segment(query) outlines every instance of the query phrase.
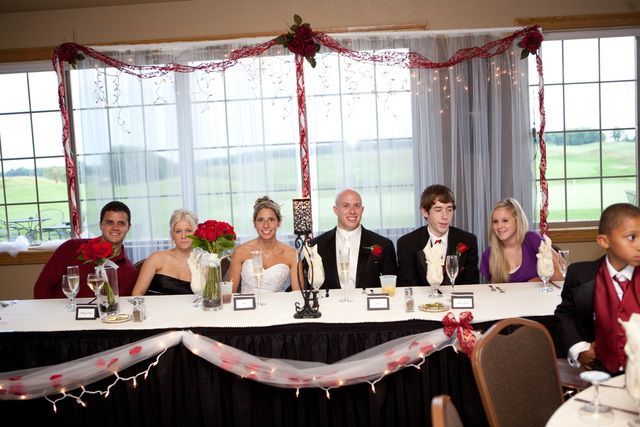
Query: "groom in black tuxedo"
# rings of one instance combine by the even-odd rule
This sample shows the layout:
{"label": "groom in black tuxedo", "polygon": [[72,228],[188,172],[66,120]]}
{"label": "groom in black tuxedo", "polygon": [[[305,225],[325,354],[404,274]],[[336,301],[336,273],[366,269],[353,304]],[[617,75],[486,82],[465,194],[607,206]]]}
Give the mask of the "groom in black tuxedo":
{"label": "groom in black tuxedo", "polygon": [[337,256],[338,250],[346,246],[350,247],[351,256],[350,261],[349,284],[348,288],[362,288],[381,287],[379,275],[397,275],[396,256],[394,246],[390,240],[380,235],[366,229],[360,225],[364,209],[360,195],[351,188],[338,193],[333,209],[338,219],[337,227],[320,235],[311,241],[311,246],[317,245],[319,255],[321,256],[325,274],[325,281],[321,288],[330,289],[341,289],[341,284]]}
{"label": "groom in black tuxedo", "polygon": [[[454,284],[479,284],[478,255],[477,236],[460,229],[450,226],[455,208],[455,200],[453,194],[449,188],[443,185],[433,185],[426,188],[421,195],[420,208],[423,217],[428,221],[428,225],[419,228],[401,237],[397,242],[398,250],[398,271],[397,286],[424,286],[429,285],[426,278],[427,270],[426,258],[423,250],[426,245],[433,245],[439,243],[444,245],[446,255],[459,255],[459,272]],[[443,269],[444,280],[442,284],[451,284]]]}

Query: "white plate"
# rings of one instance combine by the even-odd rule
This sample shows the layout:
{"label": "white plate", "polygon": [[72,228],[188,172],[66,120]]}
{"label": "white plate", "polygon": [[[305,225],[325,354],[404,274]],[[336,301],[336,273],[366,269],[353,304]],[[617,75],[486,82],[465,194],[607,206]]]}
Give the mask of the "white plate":
{"label": "white plate", "polygon": [[442,312],[447,310],[451,307],[447,304],[439,303],[429,303],[427,304],[423,304],[419,305],[419,309],[422,311],[429,312]]}
{"label": "white plate", "polygon": [[126,322],[130,320],[131,320],[132,316],[131,314],[120,313],[116,315],[109,315],[102,319],[102,322],[107,323],[119,323]]}

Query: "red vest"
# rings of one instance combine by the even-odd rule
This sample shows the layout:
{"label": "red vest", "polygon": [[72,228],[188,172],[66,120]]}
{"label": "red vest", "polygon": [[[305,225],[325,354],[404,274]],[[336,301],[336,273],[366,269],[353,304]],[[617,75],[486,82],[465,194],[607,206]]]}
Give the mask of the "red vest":
{"label": "red vest", "polygon": [[626,336],[623,328],[619,320],[627,321],[632,313],[640,313],[640,268],[635,268],[631,282],[621,300],[617,296],[612,279],[608,272],[605,259],[597,271],[594,293],[595,331],[596,341],[596,356],[602,362],[609,372],[614,373],[626,367],[626,355],[624,351],[624,346],[626,342]]}

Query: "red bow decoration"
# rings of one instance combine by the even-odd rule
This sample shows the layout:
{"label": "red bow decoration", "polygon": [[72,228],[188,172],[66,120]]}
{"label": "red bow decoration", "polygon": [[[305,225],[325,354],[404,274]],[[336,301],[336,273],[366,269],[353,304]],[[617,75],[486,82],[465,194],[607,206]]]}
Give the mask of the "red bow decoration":
{"label": "red bow decoration", "polygon": [[476,342],[476,338],[473,332],[473,327],[471,324],[473,317],[472,312],[467,311],[460,313],[460,321],[456,320],[455,315],[450,312],[445,315],[442,320],[444,333],[450,338],[457,330],[457,337],[463,352],[470,357]]}

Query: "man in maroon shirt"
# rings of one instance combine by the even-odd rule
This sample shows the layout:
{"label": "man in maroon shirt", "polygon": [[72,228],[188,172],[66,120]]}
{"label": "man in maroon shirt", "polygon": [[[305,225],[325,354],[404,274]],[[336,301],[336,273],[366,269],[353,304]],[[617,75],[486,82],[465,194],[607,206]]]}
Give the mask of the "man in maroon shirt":
{"label": "man in maroon shirt", "polygon": [[[87,274],[94,272],[95,263],[84,263],[78,259],[78,247],[90,239],[70,239],[57,248],[46,263],[37,280],[34,287],[34,298],[65,298],[61,288],[61,280],[69,265],[78,265],[80,272],[80,286],[77,297],[93,297],[94,293],[86,284]],[[119,291],[120,296],[130,296],[135,284],[138,272],[126,256],[123,241],[129,230],[131,224],[130,220],[131,216],[129,208],[123,203],[118,201],[111,201],[103,207],[100,214],[100,228],[102,232],[102,239],[114,245],[114,255],[111,259],[118,267],[117,271]]]}

